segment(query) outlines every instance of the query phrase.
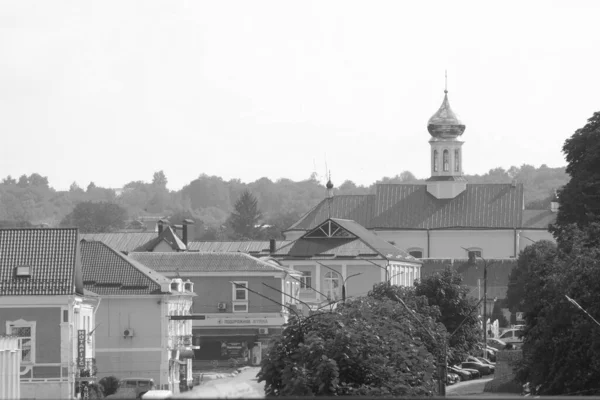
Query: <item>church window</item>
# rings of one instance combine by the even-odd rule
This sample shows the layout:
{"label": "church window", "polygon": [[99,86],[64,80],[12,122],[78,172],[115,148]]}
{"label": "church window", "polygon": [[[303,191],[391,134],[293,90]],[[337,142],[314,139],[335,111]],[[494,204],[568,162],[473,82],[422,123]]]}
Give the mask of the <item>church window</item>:
{"label": "church window", "polygon": [[444,150],[443,153],[443,170],[444,172],[448,172],[449,170],[449,154],[448,150]]}
{"label": "church window", "polygon": [[433,171],[436,172],[438,171],[439,167],[438,155],[438,151],[436,150],[434,150],[433,153]]}
{"label": "church window", "polygon": [[454,154],[455,172],[460,172],[460,151],[457,149],[455,149]]}

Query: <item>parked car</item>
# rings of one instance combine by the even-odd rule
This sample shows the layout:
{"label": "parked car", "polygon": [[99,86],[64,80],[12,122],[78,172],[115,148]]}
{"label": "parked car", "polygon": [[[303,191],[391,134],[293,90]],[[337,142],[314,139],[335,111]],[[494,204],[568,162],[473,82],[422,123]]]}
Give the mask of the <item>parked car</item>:
{"label": "parked car", "polygon": [[[486,354],[487,358],[493,362],[497,361],[496,360],[496,354],[498,350],[492,347],[486,346]],[[478,343],[475,348],[479,351],[480,355],[483,351],[484,346],[483,343]]]}
{"label": "parked car", "polygon": [[452,372],[448,372],[447,375],[446,385],[452,385],[460,381],[460,378],[458,374]]}
{"label": "parked car", "polygon": [[487,364],[493,366],[495,369],[495,363],[485,358],[481,357],[475,357],[477,360],[485,364]]}
{"label": "parked car", "polygon": [[481,375],[489,375],[493,373],[493,367],[479,362],[470,361],[466,361],[466,362],[461,363],[461,367],[466,368],[475,369],[480,372]]}
{"label": "parked car", "polygon": [[124,399],[141,399],[144,394],[149,391],[154,390],[155,386],[154,380],[150,378],[142,378],[130,377],[128,378],[124,378],[119,381],[119,385],[116,393],[108,396],[105,398]]}
{"label": "parked car", "polygon": [[469,371],[456,367],[449,366],[451,367],[448,367],[448,371],[450,371],[455,374],[458,375],[461,381],[467,381],[475,378],[474,377]]}
{"label": "parked car", "polygon": [[498,350],[503,350],[506,346],[507,343],[499,339],[495,338],[489,338],[488,337],[487,342],[488,347],[490,347],[494,348]]}
{"label": "parked car", "polygon": [[513,346],[515,343],[519,344],[523,342],[522,336],[523,332],[522,330],[518,329],[510,329],[505,331],[500,335],[499,339],[503,341],[508,344],[509,343],[513,343]]}
{"label": "parked car", "polygon": [[460,371],[463,371],[469,373],[470,377],[470,379],[476,379],[481,377],[482,376],[480,372],[476,369],[469,368],[460,366],[461,365],[456,365],[452,367]]}

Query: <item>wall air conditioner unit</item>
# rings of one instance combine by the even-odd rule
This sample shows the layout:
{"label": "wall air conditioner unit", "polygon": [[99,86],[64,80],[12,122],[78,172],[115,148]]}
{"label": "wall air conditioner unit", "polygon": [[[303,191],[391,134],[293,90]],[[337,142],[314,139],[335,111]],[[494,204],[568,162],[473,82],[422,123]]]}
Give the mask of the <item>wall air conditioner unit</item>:
{"label": "wall air conditioner unit", "polygon": [[133,329],[129,328],[125,328],[123,332],[123,337],[125,338],[129,337],[133,337],[134,336],[134,332]]}
{"label": "wall air conditioner unit", "polygon": [[223,311],[225,311],[227,308],[227,303],[223,302],[219,302],[218,305],[218,310]]}
{"label": "wall air conditioner unit", "polygon": [[259,328],[258,331],[259,329],[259,334],[265,335],[268,334],[268,328]]}

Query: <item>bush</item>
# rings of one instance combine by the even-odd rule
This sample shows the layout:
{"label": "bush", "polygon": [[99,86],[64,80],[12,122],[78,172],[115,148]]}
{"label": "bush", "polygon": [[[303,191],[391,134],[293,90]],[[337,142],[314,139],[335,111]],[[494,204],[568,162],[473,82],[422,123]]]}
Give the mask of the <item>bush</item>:
{"label": "bush", "polygon": [[103,392],[104,396],[108,396],[112,394],[116,393],[119,383],[119,379],[114,376],[103,377],[98,383],[103,388]]}

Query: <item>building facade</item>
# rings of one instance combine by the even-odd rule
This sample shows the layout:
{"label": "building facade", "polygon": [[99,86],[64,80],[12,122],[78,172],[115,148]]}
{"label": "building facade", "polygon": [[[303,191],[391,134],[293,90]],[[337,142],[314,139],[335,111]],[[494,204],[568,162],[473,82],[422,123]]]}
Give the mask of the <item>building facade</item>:
{"label": "building facade", "polygon": [[228,364],[234,362],[258,364],[263,352],[268,346],[273,336],[279,334],[290,313],[296,312],[300,278],[299,273],[277,263],[258,259],[242,253],[156,252],[130,253],[131,258],[168,277],[179,277],[194,284],[197,295],[193,300],[192,328],[194,345],[200,347],[195,350],[195,365],[199,366]]}
{"label": "building facade", "polygon": [[96,295],[84,291],[78,245],[78,233],[76,229],[1,229],[0,234],[0,294],[2,298],[0,305],[0,325],[7,335],[17,336],[21,350],[20,393],[22,399],[71,398],[77,395],[81,379],[87,375],[93,375],[94,343],[88,338],[94,323],[94,311],[99,303]]}
{"label": "building facade", "polygon": [[101,296],[101,303],[97,311],[93,337],[96,342],[96,361],[98,377],[115,376],[120,379],[130,377],[152,378],[158,387],[176,393],[192,385],[192,361],[193,353],[191,321],[182,317],[190,315],[194,293],[193,283],[175,279],[170,279],[150,269],[101,242],[81,240],[83,280],[85,287]]}

